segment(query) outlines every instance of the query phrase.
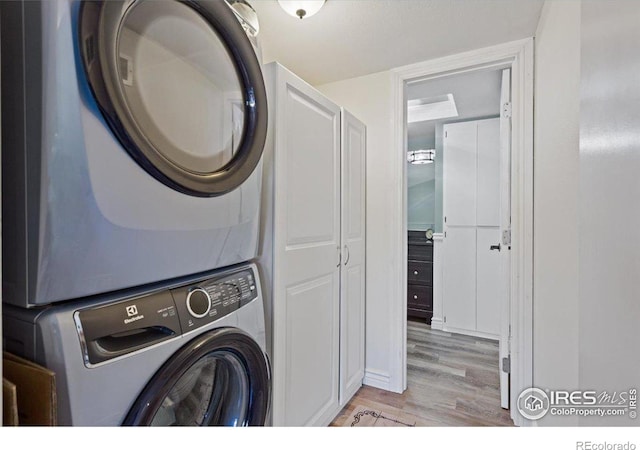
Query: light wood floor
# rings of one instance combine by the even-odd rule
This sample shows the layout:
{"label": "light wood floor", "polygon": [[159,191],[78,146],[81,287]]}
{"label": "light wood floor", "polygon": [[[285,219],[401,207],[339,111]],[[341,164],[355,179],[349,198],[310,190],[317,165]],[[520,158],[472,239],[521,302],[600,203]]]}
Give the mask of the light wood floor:
{"label": "light wood floor", "polygon": [[362,387],[334,420],[331,426],[342,426],[356,408],[363,407],[385,412],[400,418],[406,423],[413,423],[417,426],[513,426],[508,412],[500,407],[499,385],[498,346],[496,341],[433,330],[424,323],[408,321],[407,360],[407,389],[402,395],[366,386]]}

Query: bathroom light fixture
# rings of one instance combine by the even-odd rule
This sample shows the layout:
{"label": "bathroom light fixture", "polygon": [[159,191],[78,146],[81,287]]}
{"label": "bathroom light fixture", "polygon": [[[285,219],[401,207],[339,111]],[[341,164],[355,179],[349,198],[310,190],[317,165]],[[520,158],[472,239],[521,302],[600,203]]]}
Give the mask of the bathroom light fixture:
{"label": "bathroom light fixture", "polygon": [[297,17],[301,19],[310,17],[315,14],[321,9],[325,2],[325,0],[277,0],[282,9],[292,16]]}
{"label": "bathroom light fixture", "polygon": [[420,149],[422,150],[409,151],[407,154],[407,159],[410,164],[429,164],[434,162],[435,157],[435,153],[436,153],[434,149]]}

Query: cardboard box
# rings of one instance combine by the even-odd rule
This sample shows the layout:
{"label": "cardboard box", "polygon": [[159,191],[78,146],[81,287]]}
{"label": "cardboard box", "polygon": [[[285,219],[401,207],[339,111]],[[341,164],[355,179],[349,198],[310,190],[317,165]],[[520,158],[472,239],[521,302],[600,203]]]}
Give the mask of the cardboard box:
{"label": "cardboard box", "polygon": [[2,381],[3,385],[2,397],[3,399],[3,426],[17,426],[18,424],[17,390],[15,385],[3,377]]}
{"label": "cardboard box", "polygon": [[57,424],[57,407],[55,373],[37,364],[6,352],[3,352],[3,375],[7,380],[15,385],[16,391],[18,421],[20,425],[34,425],[45,426]]}

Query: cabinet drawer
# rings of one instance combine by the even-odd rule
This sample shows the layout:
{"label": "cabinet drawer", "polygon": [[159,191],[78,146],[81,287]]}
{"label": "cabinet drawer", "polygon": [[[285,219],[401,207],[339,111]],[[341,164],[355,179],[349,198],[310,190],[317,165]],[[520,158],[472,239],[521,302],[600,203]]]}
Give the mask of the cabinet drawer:
{"label": "cabinet drawer", "polygon": [[432,288],[429,286],[412,285],[408,285],[407,292],[407,298],[408,308],[412,309],[416,309],[432,311],[433,297]]}
{"label": "cabinet drawer", "polygon": [[408,260],[414,260],[425,261],[429,262],[433,261],[433,246],[429,245],[416,245],[408,244]]}
{"label": "cabinet drawer", "polygon": [[417,283],[430,285],[432,284],[433,264],[430,262],[412,261],[408,261],[408,271],[407,278],[409,283]]}

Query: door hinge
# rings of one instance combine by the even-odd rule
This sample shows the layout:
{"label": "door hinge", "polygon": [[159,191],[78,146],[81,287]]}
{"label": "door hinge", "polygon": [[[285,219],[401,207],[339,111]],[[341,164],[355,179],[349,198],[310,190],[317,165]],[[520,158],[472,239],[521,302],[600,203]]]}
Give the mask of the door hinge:
{"label": "door hinge", "polygon": [[447,218],[445,215],[444,220],[445,224],[447,222]]}
{"label": "door hinge", "polygon": [[502,372],[509,374],[511,373],[511,356],[509,355],[506,357],[502,358]]}
{"label": "door hinge", "polygon": [[447,319],[445,315],[443,318],[443,323],[446,323],[447,321]]}
{"label": "door hinge", "polygon": [[507,102],[503,104],[502,113],[503,118],[511,118],[512,116],[512,106],[511,102]]}
{"label": "door hinge", "polygon": [[503,230],[502,235],[502,245],[506,246],[510,246],[511,244],[511,230]]}
{"label": "door hinge", "polygon": [[445,132],[445,138],[448,137],[448,132]]}

